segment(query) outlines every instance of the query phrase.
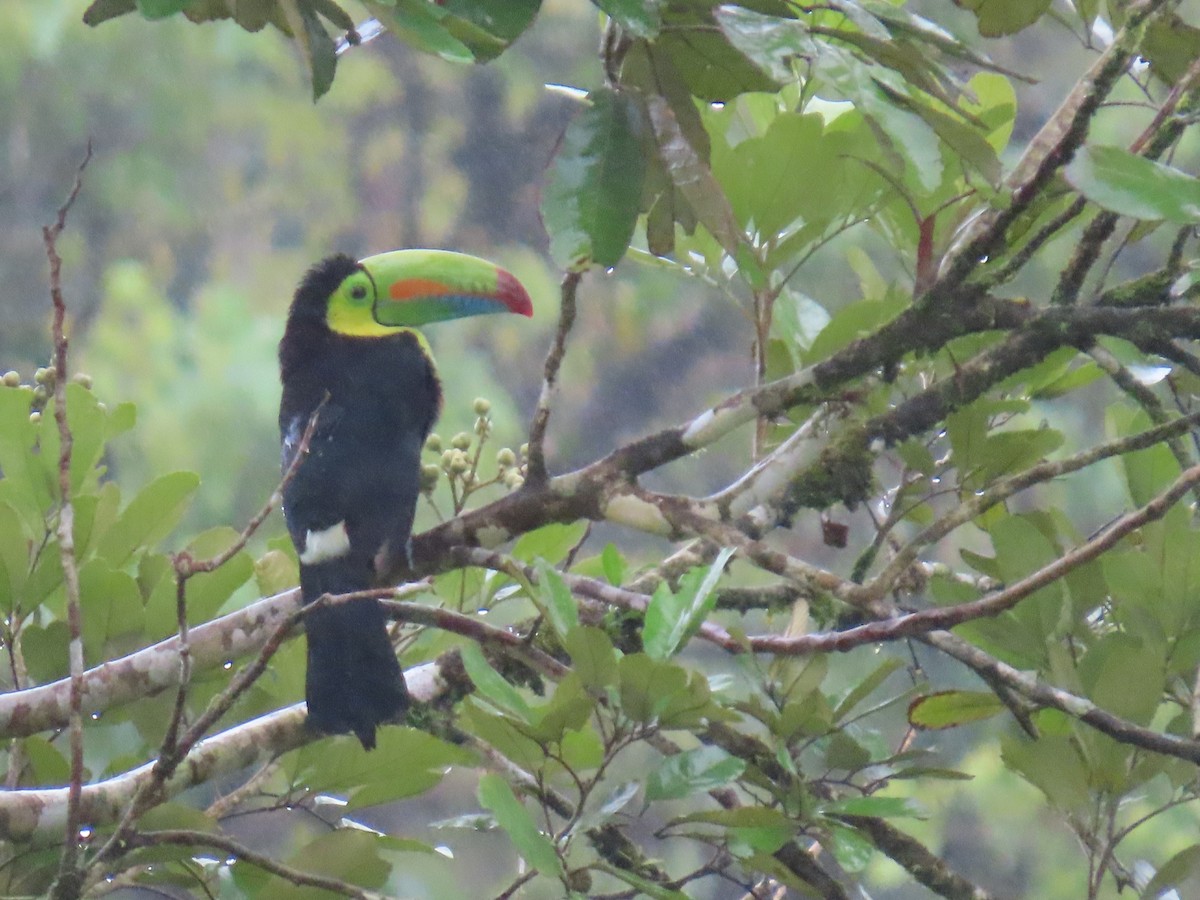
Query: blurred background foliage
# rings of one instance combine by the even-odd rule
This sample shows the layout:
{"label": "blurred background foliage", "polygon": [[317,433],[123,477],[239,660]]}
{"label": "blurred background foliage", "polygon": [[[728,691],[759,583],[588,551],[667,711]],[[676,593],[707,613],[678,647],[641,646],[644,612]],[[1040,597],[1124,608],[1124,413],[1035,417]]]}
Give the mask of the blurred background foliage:
{"label": "blurred background foliage", "polygon": [[[45,258],[39,226],[51,220],[90,138],[97,153],[62,245],[77,367],[93,376],[98,397],[137,404],[138,426],[114,440],[106,464],[127,497],[165,471],[193,470],[202,481],[178,531],[180,543],[215,525],[241,525],[272,491],[278,473],[276,345],[292,287],[308,264],[335,250],[360,256],[404,245],[456,248],[495,259],[521,277],[535,299],[535,326],[491,320],[457,323],[449,336],[429,330],[448,394],[441,433],[472,430],[474,396],[491,400],[495,447],[519,444],[539,385],[542,349],[557,311],[558,273],[538,211],[546,168],[580,99],[545,85],[599,88],[600,17],[588,3],[547,0],[527,33],[487,67],[461,67],[386,37],[343,57],[328,93],[314,105],[308,72],[280,35],[249,35],[228,21],[197,28],[179,17],[151,23],[136,15],[91,30],[81,22],[79,0],[9,0],[0,26],[0,361],[26,375],[48,358]],[[565,470],[654,427],[677,422],[755,379],[753,324],[740,286],[710,275],[721,255],[711,239],[679,230],[676,256],[691,266],[623,263],[615,273],[590,277],[563,379],[549,456]],[[712,164],[743,221],[763,205],[754,167],[790,169],[793,190],[780,205],[845,201],[839,215],[875,214],[875,226],[779,249],[769,268],[801,270],[778,309],[765,374],[774,378],[837,348],[811,342],[832,316],[856,300],[881,304],[880,320],[909,301],[921,236],[909,206],[898,196],[877,204],[882,176],[848,166],[804,124],[784,117],[775,94],[756,93],[699,112],[713,141]],[[1045,809],[1043,796],[1001,763],[993,746],[1012,726],[996,724],[921,739],[974,779],[968,794],[955,783],[909,782],[930,816],[911,829],[953,864],[1004,896],[1079,896],[1079,857],[1070,831]],[[984,112],[1017,103],[1014,123],[999,115],[990,148],[1010,162],[1091,57],[1062,27],[987,44],[997,63],[1037,79],[1036,84],[985,73],[970,82]],[[467,897],[497,889],[495,872],[475,858],[508,858],[503,836],[464,836],[457,861],[421,855],[412,865],[412,891],[450,877]],[[649,481],[658,488],[684,482],[695,495],[728,482],[750,459],[750,441],[741,434]],[[460,809],[475,787],[465,782],[375,813],[377,826],[438,842],[437,830],[420,835],[412,825]],[[1194,841],[1196,815],[1180,806],[1133,833],[1123,850],[1160,859]],[[898,177],[920,185],[926,214],[960,188],[951,159],[919,161],[920,138]],[[1121,491],[1116,464],[1099,470],[1112,491],[1078,489],[1081,478],[1053,486],[1045,495],[1085,522],[1102,515],[1101,495]],[[1078,229],[1063,234],[1006,292],[1041,297],[1078,238]],[[1057,408],[1056,427],[1097,437],[1113,388],[1099,386],[1076,393],[1077,410]],[[872,123],[845,117],[841,139],[882,168],[894,164]],[[880,898],[926,897],[899,869],[875,858],[866,877]],[[839,565],[813,520],[787,538],[805,559]],[[788,159],[753,159],[753,141],[772,129],[795,128]],[[300,694],[295,678],[247,700],[240,713],[256,713]],[[911,5],[966,33],[975,26],[969,13],[933,1]],[[1096,135],[1129,133],[1128,109],[1115,108],[1097,119]],[[304,844],[293,818],[267,840],[286,856]],[[861,675],[861,659],[834,658],[830,684],[850,684]],[[1128,818],[1165,802],[1162,784],[1129,802]],[[1119,261],[1117,276],[1160,249],[1153,236]],[[807,139],[829,178],[816,186],[805,181]],[[935,658],[922,659],[945,684],[967,680]],[[644,537],[625,546],[634,565],[652,557]],[[278,670],[298,672],[302,650],[294,641]],[[863,510],[845,517],[860,538],[873,530]],[[138,712],[139,723],[163,716],[166,697]],[[119,770],[127,761],[115,758],[96,760],[96,771]],[[945,245],[956,222],[947,217],[933,239]],[[1195,140],[1187,139],[1176,161],[1192,159]],[[1043,410],[1035,404],[1024,416],[1033,428]],[[762,72],[747,66],[746,77],[771,86]]]}

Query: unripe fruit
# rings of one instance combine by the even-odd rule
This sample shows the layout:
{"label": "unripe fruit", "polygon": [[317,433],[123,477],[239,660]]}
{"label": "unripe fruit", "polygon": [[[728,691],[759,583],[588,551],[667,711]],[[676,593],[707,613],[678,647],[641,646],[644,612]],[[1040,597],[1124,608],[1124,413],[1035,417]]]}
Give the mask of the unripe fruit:
{"label": "unripe fruit", "polygon": [[8,387],[18,387],[21,383],[21,378],[19,373],[13,370],[11,370],[4,373],[2,380],[3,384]]}
{"label": "unripe fruit", "polygon": [[441,473],[441,468],[435,464],[426,464],[422,466],[420,476],[420,490],[423,492],[430,492],[436,487]]}
{"label": "unripe fruit", "polygon": [[464,451],[470,447],[472,439],[470,435],[465,432],[455,434],[451,441],[451,446],[456,449]]}
{"label": "unripe fruit", "polygon": [[434,452],[440,452],[442,449],[442,438],[436,433],[432,433],[427,436],[424,445],[425,449]]}
{"label": "unripe fruit", "polygon": [[490,402],[487,398],[479,397],[473,401],[473,409],[476,415],[481,416],[485,416],[490,410]]}
{"label": "unripe fruit", "polygon": [[498,451],[496,459],[498,465],[506,468],[515,465],[516,461],[516,456],[512,449],[506,447]]}

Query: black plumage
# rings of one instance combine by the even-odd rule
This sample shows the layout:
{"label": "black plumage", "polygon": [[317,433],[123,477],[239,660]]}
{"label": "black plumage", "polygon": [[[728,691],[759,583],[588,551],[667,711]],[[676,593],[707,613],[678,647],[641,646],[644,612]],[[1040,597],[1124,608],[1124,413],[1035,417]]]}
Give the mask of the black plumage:
{"label": "black plumage", "polygon": [[[289,532],[301,558],[301,587],[305,604],[322,596],[366,589],[377,584],[376,559],[406,555],[419,488],[421,448],[440,410],[441,390],[432,362],[415,333],[404,329],[380,336],[352,336],[334,332],[326,323],[327,300],[345,278],[362,268],[354,259],[338,255],[317,264],[306,275],[294,297],[279,352],[283,390],[279,417],[284,472],[288,470],[312,413],[321,407],[309,449],[284,491],[284,511]],[[374,747],[376,726],[399,719],[407,707],[409,694],[377,600],[360,599],[315,610],[306,617],[308,656],[306,687],[310,728],[325,733],[354,733],[367,749]]]}

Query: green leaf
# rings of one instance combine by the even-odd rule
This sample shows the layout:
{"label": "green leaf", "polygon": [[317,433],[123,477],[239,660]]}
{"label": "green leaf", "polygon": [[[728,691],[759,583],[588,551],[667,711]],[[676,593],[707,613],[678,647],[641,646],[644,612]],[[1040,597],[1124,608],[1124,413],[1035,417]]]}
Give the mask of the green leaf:
{"label": "green leaf", "polygon": [[746,769],[746,762],[715,746],[704,746],[668,757],[651,773],[646,783],[646,801],[651,802],[659,800],[681,799],[690,795],[725,785],[739,777]]}
{"label": "green leaf", "polygon": [[70,765],[63,753],[47,739],[39,736],[33,736],[19,740],[19,744],[30,769],[30,774],[35,784],[48,784],[67,783],[70,779]]}
{"label": "green leaf", "polygon": [[1157,898],[1163,896],[1167,891],[1178,887],[1188,880],[1200,875],[1200,845],[1193,844],[1178,852],[1162,865],[1141,891],[1141,896],[1148,898]]}
{"label": "green leaf", "polygon": [[437,5],[448,14],[441,21],[447,32],[462,41],[468,48],[477,62],[487,62],[497,57],[532,24],[540,8],[541,0],[442,0]]}
{"label": "green leaf", "polygon": [[605,578],[614,586],[620,586],[624,583],[626,571],[626,564],[624,558],[618,548],[611,542],[606,544],[601,554],[601,561]]}
{"label": "green leaf", "polygon": [[876,854],[876,848],[869,839],[854,828],[833,823],[828,829],[829,841],[827,847],[840,865],[849,872],[862,872]]}
{"label": "green leaf", "polygon": [[800,824],[777,809],[755,806],[743,806],[732,809],[725,809],[685,815],[672,820],[672,824],[701,823],[710,824],[727,829],[732,851],[737,855],[747,857],[755,853],[773,853],[795,834]]}
{"label": "green leaf", "polygon": [[1066,180],[1089,200],[1112,212],[1144,220],[1164,220],[1178,224],[1191,225],[1200,222],[1200,180],[1188,175],[1177,169],[1135,155],[1122,148],[1088,145],[1079,150],[1065,172]]}
{"label": "green leaf", "polygon": [[661,26],[661,0],[592,0],[596,5],[607,15],[618,23],[627,32],[635,38],[652,38],[657,35]]}
{"label": "green leaf", "polygon": [[1072,737],[1044,733],[1036,742],[1015,734],[1007,734],[1001,738],[1001,755],[1005,764],[1043,792],[1051,803],[1059,809],[1068,812],[1083,810],[1092,802],[1088,779],[1088,766],[1080,757],[1077,743]]}
{"label": "green leaf", "polygon": [[0,503],[0,610],[11,613],[15,599],[21,597],[29,566],[28,547],[29,543],[18,515],[8,504]]}
{"label": "green leaf", "polygon": [[829,324],[830,316],[827,310],[814,299],[797,291],[785,288],[776,300],[771,325],[771,336],[783,341],[788,350],[794,371],[803,366],[804,354],[812,344],[818,334]]}
{"label": "green leaf", "polygon": [[293,38],[298,46],[310,75],[314,102],[328,91],[334,78],[337,60],[335,45],[310,0],[280,0],[279,6]]}
{"label": "green leaf", "polygon": [[537,605],[560,639],[578,626],[579,621],[578,609],[570,590],[560,573],[544,560],[540,559],[535,562],[538,579],[536,594]]}
{"label": "green leaf", "polygon": [[718,7],[715,11],[716,22],[730,44],[752,61],[775,82],[784,83],[794,78],[794,62],[802,52],[806,31],[803,24],[796,20],[764,15],[739,5],[730,4]]}
{"label": "green leaf", "polygon": [[50,623],[44,627],[33,625],[27,626],[20,632],[21,648],[30,678],[37,683],[46,683],[64,677],[68,672],[68,658],[69,632],[66,622],[59,620]]}
{"label": "green leaf", "polygon": [[607,634],[601,629],[590,626],[583,626],[568,631],[562,640],[563,646],[570,658],[573,670],[579,677],[584,685],[590,688],[602,689],[616,683],[618,670],[615,650]]}
{"label": "green leaf", "polygon": [[432,5],[418,0],[364,0],[363,5],[393,33],[420,50],[437,55],[451,62],[470,63],[474,61],[474,54],[461,40],[449,33],[440,20],[444,13]]}
{"label": "green leaf", "polygon": [[908,722],[915,727],[926,730],[951,728],[983,720],[1004,712],[1005,706],[995,695],[989,692],[958,690],[949,690],[919,697],[910,704],[908,711]]}
{"label": "green leaf", "polygon": [[[943,144],[950,149],[955,156],[971,166],[990,183],[997,183],[1001,174],[1001,163],[994,150],[977,128],[964,122],[958,117],[947,114],[927,104],[913,99],[880,83],[881,88],[892,103],[915,114],[934,131]],[[936,187],[936,180],[931,187]]]}
{"label": "green leaf", "polygon": [[904,661],[893,657],[882,661],[875,669],[849,691],[833,710],[834,721],[839,721],[855,709],[862,701],[883,684],[892,673],[904,667]]}
{"label": "green leaf", "polygon": [[294,587],[299,583],[299,568],[295,560],[284,552],[272,549],[268,551],[253,564],[256,583],[259,593],[263,596],[272,596]]}
{"label": "green leaf", "polygon": [[177,802],[167,802],[150,808],[144,815],[139,816],[138,825],[140,830],[150,831],[172,829],[186,829],[201,832],[217,833],[220,829],[218,822],[200,809]]}
{"label": "green leaf", "polygon": [[1190,25],[1175,13],[1169,11],[1166,15],[1155,15],[1148,24],[1144,41],[1139,49],[1142,56],[1149,61],[1151,70],[1155,75],[1167,84],[1172,85],[1184,77],[1188,68],[1200,55],[1200,28]]}
{"label": "green leaf", "polygon": [[550,701],[532,709],[533,726],[529,730],[529,736],[544,746],[561,743],[567,731],[576,731],[587,723],[596,707],[596,700],[586,689],[577,674],[570,673],[557,684]]}
{"label": "green leaf", "polygon": [[518,691],[489,664],[477,644],[470,642],[461,647],[461,657],[467,673],[476,688],[477,695],[486,699],[499,708],[515,715],[525,722],[531,721],[531,711],[528,704]]}
{"label": "green leaf", "polygon": [[128,505],[101,540],[97,552],[115,567],[120,567],[139,551],[148,548],[167,535],[176,525],[199,484],[199,476],[190,472],[175,472],[161,477],[147,485]]}
{"label": "green leaf", "polygon": [[136,0],[137,8],[144,18],[151,20],[171,16],[181,11],[194,0]]}
{"label": "green leaf", "polygon": [[580,773],[597,769],[604,763],[606,752],[603,740],[593,727],[586,727],[565,733],[560,744],[561,759],[573,772]]}
{"label": "green leaf", "polygon": [[[600,870],[620,881],[633,887],[639,892],[638,897],[643,895],[653,900],[689,900],[687,895],[679,891],[664,886],[659,883],[643,877],[628,869],[615,866],[601,862],[592,865]],[[571,895],[573,900],[576,895]]]}
{"label": "green leaf", "polygon": [[550,839],[538,829],[531,814],[516,797],[508,783],[498,775],[489,773],[481,777],[477,793],[480,803],[494,815],[497,822],[507,834],[520,854],[530,866],[545,874],[560,877],[564,874],[561,861]]}
{"label": "green leaf", "polygon": [[[103,455],[109,430],[108,416],[92,393],[79,384],[69,383],[65,388],[68,422],[72,435],[72,451],[70,467],[72,493],[84,489],[89,480],[97,477],[96,467]],[[54,403],[52,399],[43,412],[41,437],[38,457],[46,472],[46,479],[54,483],[57,495],[58,463],[60,452],[60,440],[58,428],[54,418]]]}
{"label": "green leaf", "polygon": [[1014,34],[1033,24],[1050,9],[1052,0],[954,0],[955,4],[974,13],[978,20],[978,30],[983,37],[999,37]]}
{"label": "green leaf", "polygon": [[693,569],[680,579],[679,590],[673,593],[665,582],[656,590],[647,607],[643,629],[643,646],[647,655],[655,659],[667,659],[680,649],[700,627],[715,606],[716,598],[715,589],[726,564],[734,552],[732,548],[723,548],[708,569]]}
{"label": "green leaf", "polygon": [[825,764],[829,769],[840,769],[853,772],[863,769],[871,762],[871,752],[855,739],[848,730],[838,730],[833,733],[825,746],[824,756]]}
{"label": "green leaf", "polygon": [[541,210],[550,239],[552,257],[564,268],[578,272],[596,265],[607,268],[615,266],[625,254],[637,220],[645,171],[642,110],[628,94],[602,89],[590,94],[590,105],[570,123],[546,179]]}
{"label": "green leaf", "polygon": [[618,661],[619,689],[622,712],[638,722],[650,722],[662,715],[675,697],[687,690],[687,672],[680,667],[655,659],[643,653],[625,655]]}
{"label": "green leaf", "polygon": [[355,739],[340,737],[311,743],[284,759],[292,781],[313,791],[333,794],[348,798],[348,809],[361,808],[419,794],[439,783],[451,765],[467,766],[475,761],[471,753],[420,730],[406,727],[389,727],[378,730],[376,750],[366,753]]}
{"label": "green leaf", "polygon": [[850,343],[875,331],[894,318],[910,305],[907,300],[898,297],[890,300],[863,300],[848,304],[833,315],[829,323],[815,338],[805,357],[805,364],[812,364],[823,360]]}
{"label": "green leaf", "polygon": [[137,7],[136,0],[94,0],[85,11],[82,18],[85,24],[93,27],[105,21],[133,12]]}
{"label": "green leaf", "polygon": [[14,388],[0,387],[0,473],[4,474],[0,486],[4,487],[3,499],[19,513],[32,534],[44,529],[43,517],[55,500],[56,492],[53,481],[47,478],[34,449],[38,432],[37,426],[30,422],[30,405],[33,398],[33,391],[26,387]]}
{"label": "green leaf", "polygon": [[1158,708],[1166,687],[1165,662],[1160,645],[1156,642],[1146,641],[1134,635],[1112,631],[1100,638],[1087,652],[1079,664],[1079,676],[1088,696],[1107,711],[1141,725],[1148,725]]}
{"label": "green leaf", "polygon": [[[365,888],[378,889],[383,887],[392,871],[393,865],[381,856],[381,850],[391,849],[392,840],[386,836],[359,829],[339,828],[324,834],[301,848],[287,861],[288,865],[303,871],[339,879]],[[328,896],[327,892],[311,888],[301,888],[289,881],[274,875],[255,895],[259,900],[311,900]]]}
{"label": "green leaf", "polygon": [[891,818],[901,817],[924,818],[926,813],[914,799],[906,797],[891,797],[873,795],[869,796],[850,797],[836,802],[825,808],[827,812],[839,812],[847,814]]}
{"label": "green leaf", "polygon": [[[250,580],[254,574],[254,562],[244,549],[235,554],[213,572],[198,574],[189,579],[187,586],[187,597],[190,614],[199,622],[212,618],[237,589]],[[211,559],[225,552],[241,537],[235,529],[227,526],[220,526],[203,532],[188,543],[187,550],[197,560]]]}
{"label": "green leaf", "polygon": [[83,632],[85,659],[88,664],[95,665],[112,655],[105,652],[111,641],[122,636],[140,634],[143,627],[144,611],[142,597],[136,581],[129,574],[112,569],[104,559],[93,558],[80,567],[79,574],[81,601],[83,605]]}
{"label": "green leaf", "polygon": [[988,435],[979,461],[984,467],[983,481],[990,481],[1002,475],[1021,470],[1043,459],[1063,444],[1064,436],[1059,430],[1044,428],[995,432]]}
{"label": "green leaf", "polygon": [[709,233],[723,251],[731,256],[736,255],[746,240],[732,208],[723,183],[716,178],[709,164],[689,138],[684,127],[686,123],[665,98],[651,94],[646,100],[649,118],[662,162],[676,189],[686,200],[695,218]]}
{"label": "green leaf", "polygon": [[587,529],[587,523],[582,521],[567,523],[551,523],[524,534],[513,545],[511,555],[516,559],[531,563],[540,557],[553,566],[563,562],[572,549],[578,546],[583,539]]}
{"label": "green leaf", "polygon": [[[470,698],[460,706],[458,721],[487,744],[522,768],[532,771],[546,764],[546,756],[543,748],[527,734],[528,725],[519,726],[509,717],[496,711],[474,698]],[[569,735],[564,735],[565,742]]]}

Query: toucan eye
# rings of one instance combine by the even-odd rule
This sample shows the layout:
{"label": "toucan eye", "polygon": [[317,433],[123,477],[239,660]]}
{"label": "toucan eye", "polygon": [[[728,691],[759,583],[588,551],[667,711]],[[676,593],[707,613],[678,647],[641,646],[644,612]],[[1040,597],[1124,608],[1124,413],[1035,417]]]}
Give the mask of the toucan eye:
{"label": "toucan eye", "polygon": [[359,301],[364,300],[367,295],[367,290],[365,285],[357,284],[351,287],[350,294],[353,299]]}

